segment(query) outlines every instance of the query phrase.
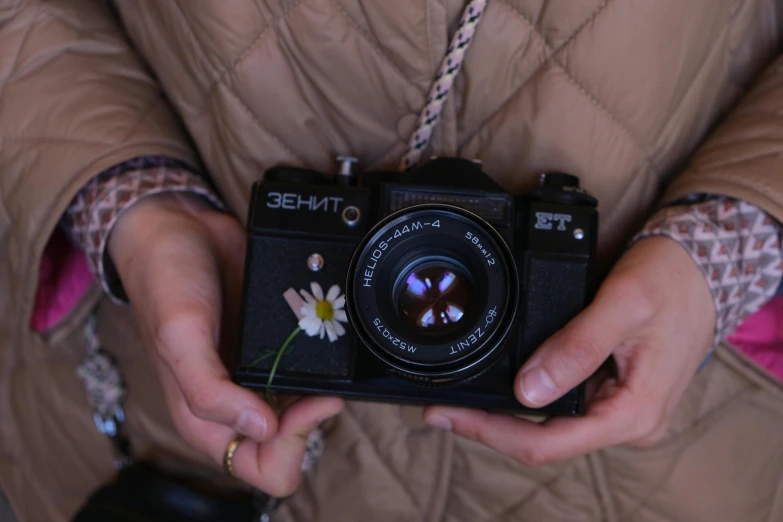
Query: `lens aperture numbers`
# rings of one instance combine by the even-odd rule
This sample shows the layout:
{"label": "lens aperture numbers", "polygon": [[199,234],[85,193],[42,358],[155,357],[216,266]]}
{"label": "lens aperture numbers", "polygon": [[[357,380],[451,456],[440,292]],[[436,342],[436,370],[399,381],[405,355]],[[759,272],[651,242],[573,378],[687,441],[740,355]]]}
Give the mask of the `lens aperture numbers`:
{"label": "lens aperture numbers", "polygon": [[472,232],[468,231],[465,236],[471,243],[475,245],[481,254],[486,260],[489,266],[495,265],[496,263],[491,251],[487,251],[487,249],[482,246],[482,241],[479,236]]}
{"label": "lens aperture numbers", "polygon": [[400,339],[391,333],[383,324],[380,318],[376,317],[373,322],[374,326],[391,345],[398,348],[404,352],[411,353],[415,353],[417,349],[416,347]]}

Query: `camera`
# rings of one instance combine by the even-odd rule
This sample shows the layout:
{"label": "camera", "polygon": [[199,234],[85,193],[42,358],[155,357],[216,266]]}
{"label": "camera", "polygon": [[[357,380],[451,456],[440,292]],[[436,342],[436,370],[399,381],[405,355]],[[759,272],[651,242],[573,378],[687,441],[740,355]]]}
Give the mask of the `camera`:
{"label": "camera", "polygon": [[[274,167],[254,184],[247,223],[247,246],[238,347],[229,362],[235,383],[251,388],[296,395],[329,394],[350,399],[419,404],[443,404],[510,412],[529,412],[513,395],[514,375],[542,342],[564,326],[590,302],[596,289],[597,200],[581,188],[578,177],[561,173],[542,174],[537,184],[518,196],[505,191],[485,173],[478,162],[456,158],[435,158],[407,172],[375,171],[356,176],[349,160],[333,175],[302,168]],[[334,340],[299,333],[283,353],[280,349],[299,321],[283,294],[290,289],[310,291],[312,281],[326,290],[337,284],[345,300],[345,334]],[[548,415],[579,415],[585,411],[584,383],[536,413]]]}

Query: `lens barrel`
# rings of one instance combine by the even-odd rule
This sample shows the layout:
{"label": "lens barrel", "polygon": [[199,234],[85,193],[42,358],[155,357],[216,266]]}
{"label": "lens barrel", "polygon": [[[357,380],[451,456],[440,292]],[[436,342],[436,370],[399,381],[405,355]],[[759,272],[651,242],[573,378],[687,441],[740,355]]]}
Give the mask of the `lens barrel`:
{"label": "lens barrel", "polygon": [[357,248],[348,270],[346,302],[349,320],[366,346],[392,373],[418,382],[432,384],[449,384],[472,378],[497,359],[503,351],[505,341],[516,314],[519,280],[512,254],[502,237],[487,223],[476,215],[454,206],[427,204],[401,210],[379,222],[367,235]]}

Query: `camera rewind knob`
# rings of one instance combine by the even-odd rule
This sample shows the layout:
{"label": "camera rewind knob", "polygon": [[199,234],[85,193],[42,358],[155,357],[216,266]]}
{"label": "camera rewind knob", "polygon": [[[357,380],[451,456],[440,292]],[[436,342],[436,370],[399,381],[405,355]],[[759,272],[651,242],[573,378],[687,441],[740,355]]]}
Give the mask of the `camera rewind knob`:
{"label": "camera rewind knob", "polygon": [[537,200],[566,205],[575,205],[597,207],[597,200],[584,189],[580,187],[580,179],[576,176],[569,174],[558,172],[549,172],[540,174],[538,186],[533,188],[530,193],[531,197]]}
{"label": "camera rewind knob", "polygon": [[580,183],[578,177],[568,174],[556,172],[551,173],[541,173],[539,181],[540,186],[545,187],[568,188],[579,188]]}

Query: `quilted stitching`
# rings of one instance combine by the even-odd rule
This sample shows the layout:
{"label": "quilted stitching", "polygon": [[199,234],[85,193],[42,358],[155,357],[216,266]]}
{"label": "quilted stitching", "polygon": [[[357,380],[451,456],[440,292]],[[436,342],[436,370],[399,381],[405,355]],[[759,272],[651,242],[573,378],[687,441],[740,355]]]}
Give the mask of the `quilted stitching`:
{"label": "quilted stitching", "polygon": [[299,164],[303,164],[304,163],[300,157],[294,152],[292,148],[288,145],[279,137],[270,131],[267,127],[263,125],[258,117],[246,103],[230,88],[227,86],[223,91],[228,95],[240,106],[244,113],[248,116],[255,126],[281,147],[285,152]]}
{"label": "quilted stitching", "polygon": [[[370,46],[384,63],[409,85],[413,87],[417,87],[410,80],[403,70],[400,69],[374,40],[370,37],[339,3],[338,0],[330,0],[335,9],[344,17],[349,24],[362,38],[365,43]],[[420,91],[423,98],[425,93]]]}
{"label": "quilted stitching", "polygon": [[[628,511],[620,515],[620,520],[626,520],[630,522],[636,520],[640,511],[650,511],[660,516],[661,519],[668,520],[670,516],[664,514],[651,504],[653,496],[666,484],[675,470],[682,455],[688,448],[688,444],[683,444],[677,450],[670,460],[666,471],[661,474],[661,478],[655,483],[649,486],[647,492],[641,496],[636,497],[628,496],[633,499],[626,508]],[[615,489],[617,495],[620,492]],[[638,494],[638,489],[634,494]]]}
{"label": "quilted stitching", "polygon": [[11,220],[2,197],[0,194],[0,241],[2,241],[9,230],[11,224]]}
{"label": "quilted stitching", "polygon": [[530,23],[523,14],[510,4],[504,1],[499,5],[504,5],[511,9],[527,22],[535,33],[551,50],[550,55],[530,73],[494,111],[486,116],[476,129],[466,134],[463,142],[467,142],[474,138],[485,126],[489,122],[498,114],[504,111],[510,102],[514,100],[526,85],[551,63],[552,58],[558,53],[567,49],[570,44],[588,27],[595,18],[599,16],[613,0],[604,0],[573,32],[570,36],[565,39],[562,44],[555,48],[551,48],[544,37],[536,27]]}
{"label": "quilted stitching", "polygon": [[489,514],[486,518],[479,519],[485,522],[492,522],[500,520],[511,520],[507,518],[513,515],[543,491],[548,490],[553,496],[557,496],[551,491],[551,487],[561,479],[557,477],[537,484],[531,491],[526,491],[522,498],[508,506],[498,513]]}
{"label": "quilted stitching", "polygon": [[[190,35],[197,44],[200,52],[202,56],[210,56],[210,54],[205,51],[205,45],[191,25],[182,8],[179,3],[179,0],[173,0],[172,3],[178,12],[182,26],[186,27]],[[210,65],[216,69],[213,73],[218,74],[223,66],[219,61],[217,64],[210,62]]]}
{"label": "quilted stitching", "polygon": [[[552,19],[547,26],[542,12],[553,2],[546,2],[539,6],[536,18],[532,19],[530,15],[524,12],[524,8],[531,3],[523,0],[498,0],[498,4],[506,7],[523,20],[533,29],[549,48],[558,48],[562,45],[571,45],[566,42],[572,39],[575,35],[586,23],[590,23],[596,17],[604,10],[605,4],[610,3],[603,0],[599,1],[593,0],[583,0],[580,3],[584,5],[595,4],[594,8],[586,13],[584,19],[575,24],[571,23],[574,26],[569,35],[552,40],[564,40],[559,45],[548,39],[545,33],[549,30],[554,30]],[[559,21],[554,24],[557,29],[562,29],[561,24],[564,23]]]}
{"label": "quilted stitching", "polygon": [[551,46],[539,29],[519,10],[507,0],[501,0],[499,4],[508,8],[525,22],[541,40],[550,53],[550,55],[541,67],[550,64],[555,65],[561,70],[576,89],[591,103],[599,110],[609,117],[613,122],[627,134],[643,155],[648,163],[651,162],[651,153],[643,144],[642,140],[635,136],[628,126],[622,122],[618,116],[593,94],[589,90],[582,82],[578,81],[575,75],[557,56],[561,51],[565,51],[575,41],[579,34],[589,23],[593,22],[610,2],[604,2],[586,22],[582,23],[576,33],[567,39],[567,43],[555,50]]}
{"label": "quilted stitching", "polygon": [[37,135],[35,136],[0,136],[0,141],[15,142],[47,142],[93,146],[109,147],[116,145],[113,143],[100,141],[66,137],[62,136],[47,136]]}
{"label": "quilted stitching", "polygon": [[361,421],[354,415],[350,408],[346,408],[342,414],[346,419],[350,418],[355,433],[358,434],[364,443],[373,448],[373,453],[377,456],[377,460],[381,465],[387,476],[395,482],[400,490],[404,492],[406,501],[409,505],[411,509],[416,511],[419,520],[423,519],[423,515],[414,500],[414,495],[407,487],[406,482],[399,477],[392,468],[381,455],[372,437],[365,431]]}
{"label": "quilted stitching", "polygon": [[[297,0],[285,8],[280,17],[266,25],[245,51],[227,68],[223,72],[216,80],[205,98],[202,110],[207,110],[208,106],[207,100],[214,95],[218,87],[223,86],[226,93],[238,104],[254,125],[284,150],[286,154],[299,164],[305,163],[300,156],[294,152],[294,148],[264,125],[259,117],[247,103],[227,84],[227,80],[259,44],[265,40],[265,36],[270,33],[269,28],[273,29],[286,21],[289,15],[298,7],[305,4],[305,0]],[[347,21],[349,26],[361,37],[363,42],[379,57],[381,65],[394,72],[402,81],[420,92],[420,96],[424,99],[424,94],[384,52],[336,0],[329,0],[338,13]],[[183,23],[188,26],[187,21],[183,18]]]}
{"label": "quilted stitching", "polygon": [[2,104],[6,89],[8,84],[12,82],[15,73],[18,66],[19,59],[32,31],[42,11],[42,6],[39,5],[23,36],[20,41],[10,65],[8,75],[0,84],[0,104]]}
{"label": "quilted stitching", "polygon": [[303,0],[296,0],[284,10],[280,19],[273,22],[267,22],[250,44],[229,66],[224,69],[221,73],[209,87],[205,98],[208,99],[220,83],[228,76],[234,72],[249,55],[264,39],[271,29],[275,28],[275,23],[286,20],[288,16],[292,11],[303,3]]}

